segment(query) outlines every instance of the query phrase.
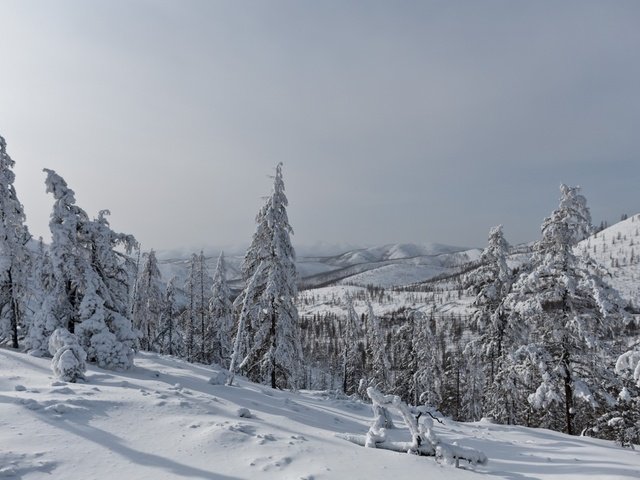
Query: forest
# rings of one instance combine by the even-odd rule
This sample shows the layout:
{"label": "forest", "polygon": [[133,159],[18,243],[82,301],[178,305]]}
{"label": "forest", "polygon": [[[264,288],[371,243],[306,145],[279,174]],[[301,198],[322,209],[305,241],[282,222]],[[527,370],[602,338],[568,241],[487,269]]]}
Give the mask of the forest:
{"label": "forest", "polygon": [[[639,240],[640,215],[623,218],[630,237],[614,236],[599,244],[607,230],[594,229],[588,203],[580,188],[561,184],[559,204],[541,224],[539,240],[529,246],[509,246],[500,225],[490,228],[488,241],[479,258],[459,266],[455,272],[424,282],[394,288],[345,286],[300,290],[281,163],[276,166],[272,190],[256,216],[256,229],[242,263],[240,291],[230,288],[224,254],[220,254],[214,274],[208,271],[204,252],[191,255],[185,281],[162,277],[155,251],[141,252],[134,235],[112,231],[106,209],[92,217],[76,203],[74,192],[57,172],[45,168],[45,189],[53,198],[50,244],[32,239],[14,186],[13,159],[9,156],[4,138],[0,137],[0,341],[7,347],[39,357],[50,357],[53,374],[68,383],[83,379],[87,362],[119,372],[131,368],[137,351],[155,352],[226,369],[224,382],[231,386],[238,375],[274,388],[328,390],[368,401],[373,390],[397,396],[415,408],[422,406],[460,421],[487,419],[498,424],[531,426],[610,439],[626,447],[640,443],[640,332],[638,304],[623,298],[611,284],[611,274],[597,259],[623,240],[630,248],[623,258],[609,256],[609,267],[636,266],[640,261],[633,247]],[[465,311],[444,311],[440,306],[449,301],[466,301]],[[400,296],[407,301],[385,313],[375,313],[383,303],[393,304]],[[300,314],[321,303],[334,308],[311,314]]]}

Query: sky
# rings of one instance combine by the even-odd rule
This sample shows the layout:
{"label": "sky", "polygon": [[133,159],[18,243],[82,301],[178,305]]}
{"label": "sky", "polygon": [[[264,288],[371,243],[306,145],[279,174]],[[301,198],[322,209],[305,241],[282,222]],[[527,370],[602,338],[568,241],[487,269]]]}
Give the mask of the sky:
{"label": "sky", "polygon": [[640,1],[596,1],[322,1],[0,0],[0,131],[16,164],[16,187],[32,234],[47,239],[52,197],[45,193],[43,167],[56,170],[76,193],[77,204],[91,215],[109,208],[113,229],[136,235],[145,250],[247,245],[255,228],[254,217],[270,190],[276,163],[282,162],[295,245],[377,245],[400,242],[484,246],[490,226],[503,223],[507,239],[513,244],[538,239],[541,221],[558,205],[560,183],[582,186],[596,223],[640,212]]}

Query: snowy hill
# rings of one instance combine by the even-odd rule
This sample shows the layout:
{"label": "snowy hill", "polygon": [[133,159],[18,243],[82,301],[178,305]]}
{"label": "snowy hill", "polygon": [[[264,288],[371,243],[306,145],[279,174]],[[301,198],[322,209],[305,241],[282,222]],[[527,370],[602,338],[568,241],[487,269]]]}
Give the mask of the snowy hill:
{"label": "snowy hill", "polygon": [[[420,244],[390,244],[378,247],[350,250],[339,255],[323,256],[299,256],[296,263],[302,287],[309,288],[332,284],[339,282],[362,285],[375,285],[389,287],[424,281],[446,272],[478,257],[480,250],[457,247],[434,243]],[[178,285],[182,285],[186,276],[188,261],[188,255],[184,257],[160,259],[159,265],[165,282],[175,275],[178,279]],[[242,286],[240,270],[243,258],[243,254],[226,255],[230,285],[238,290]],[[218,255],[207,256],[207,264],[210,272],[214,271]]]}
{"label": "snowy hill", "polygon": [[[435,459],[360,447],[336,437],[337,433],[365,434],[372,418],[369,405],[325,392],[304,391],[298,394],[274,390],[241,380],[232,388],[207,382],[217,370],[153,354],[138,354],[133,370],[117,373],[89,366],[86,383],[69,384],[53,381],[48,360],[0,349],[0,399],[0,478],[42,479],[46,478],[75,479],[316,479],[438,478],[443,480],[492,478],[615,479],[639,478],[640,452],[618,448],[609,441],[567,436],[553,431],[479,423],[464,424],[447,420],[435,430],[444,440],[483,450],[489,458],[488,465],[458,468],[437,463]],[[401,426],[393,435],[405,439],[409,433]],[[250,416],[239,416],[241,407],[250,410]]]}
{"label": "snowy hill", "polygon": [[579,252],[587,254],[602,266],[611,275],[606,279],[612,286],[618,290],[623,298],[633,303],[636,308],[640,308],[640,213],[625,220],[621,221],[581,242],[578,247]]}

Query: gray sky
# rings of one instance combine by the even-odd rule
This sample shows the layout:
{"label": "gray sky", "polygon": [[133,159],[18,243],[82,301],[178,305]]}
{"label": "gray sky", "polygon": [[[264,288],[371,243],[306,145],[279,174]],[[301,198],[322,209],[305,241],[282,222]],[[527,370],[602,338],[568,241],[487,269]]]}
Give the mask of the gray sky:
{"label": "gray sky", "polygon": [[514,243],[537,239],[541,221],[557,204],[559,183],[582,184],[596,222],[640,211],[640,1],[358,1],[161,1],[157,0],[73,1],[0,0],[0,130],[16,163],[16,185],[34,235],[47,235],[52,198],[44,193],[43,166],[58,171],[75,191],[78,204],[92,215],[102,208],[110,208],[115,229],[136,235],[147,249],[247,243],[254,229],[254,216],[270,186],[274,165],[282,160],[296,245],[320,242],[374,245],[391,242],[438,242],[461,245],[484,246],[489,227],[502,222],[507,238]]}

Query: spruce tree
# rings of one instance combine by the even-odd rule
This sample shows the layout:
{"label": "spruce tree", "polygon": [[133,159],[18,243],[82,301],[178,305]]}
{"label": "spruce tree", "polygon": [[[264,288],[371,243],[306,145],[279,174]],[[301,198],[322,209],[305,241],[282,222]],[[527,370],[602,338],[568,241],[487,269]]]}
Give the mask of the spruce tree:
{"label": "spruce tree", "polygon": [[504,303],[511,313],[510,324],[518,325],[525,340],[511,355],[514,370],[520,369],[521,376],[529,379],[533,391],[528,398],[530,404],[539,412],[541,425],[552,428],[562,428],[557,419],[562,418],[565,432],[572,435],[577,431],[576,427],[586,427],[597,405],[610,401],[609,391],[614,380],[608,367],[608,342],[619,329],[625,315],[622,302],[616,292],[608,287],[598,275],[598,271],[588,258],[579,257],[574,254],[573,246],[591,232],[590,217],[585,198],[579,192],[579,188],[562,185],[560,205],[542,224],[542,239],[536,245],[531,272],[520,276]]}
{"label": "spruce tree", "polygon": [[7,153],[5,139],[0,135],[0,341],[8,341],[14,349],[19,347],[19,331],[23,326],[23,318],[26,306],[27,284],[29,273],[30,257],[27,245],[31,237],[25,224],[25,216],[23,206],[18,200],[14,184],[15,176],[13,169],[15,163]]}
{"label": "spruce tree", "polygon": [[[276,167],[273,190],[256,217],[257,227],[243,263],[243,275],[247,285],[236,300],[236,305],[246,316],[241,315],[242,328],[238,328],[237,335],[245,337],[234,343],[246,347],[244,358],[238,367],[252,380],[269,384],[274,388],[295,388],[301,379],[302,359],[298,314],[295,302],[297,291],[297,274],[295,264],[295,254],[290,238],[293,231],[289,223],[286,208],[288,204],[282,174],[282,163]],[[234,357],[238,356],[240,352],[234,352]]]}
{"label": "spruce tree", "polygon": [[[472,327],[479,331],[479,335],[468,344],[464,350],[466,359],[465,378],[469,384],[465,389],[465,403],[467,403],[468,418],[477,420],[483,412],[499,420],[509,422],[509,416],[505,415],[504,402],[506,395],[505,389],[510,388],[504,377],[496,375],[502,368],[500,364],[504,362],[503,349],[506,337],[510,334],[507,311],[504,307],[503,302],[513,283],[513,276],[507,262],[509,246],[503,235],[502,224],[490,229],[487,247],[483,251],[480,258],[480,266],[468,275],[466,281],[471,284],[470,290],[475,296],[473,306],[477,309],[472,318]],[[479,383],[480,378],[485,378],[485,386]],[[484,366],[483,371],[478,370],[477,366]]]}
{"label": "spruce tree", "polygon": [[232,350],[232,331],[234,326],[233,307],[231,300],[231,295],[226,278],[226,266],[224,257],[224,253],[220,253],[213,279],[211,291],[211,297],[209,305],[209,313],[211,320],[211,331],[207,337],[213,339],[212,354],[212,361],[228,368]]}
{"label": "spruce tree", "polygon": [[144,260],[143,267],[138,280],[137,285],[135,304],[134,325],[139,332],[140,338],[140,348],[144,350],[153,351],[157,349],[156,340],[158,333],[159,323],[164,309],[163,296],[164,288],[162,284],[161,274],[158,265],[154,249],[149,252],[144,254]]}
{"label": "spruce tree", "polygon": [[156,342],[161,353],[171,355],[182,355],[184,348],[183,334],[178,324],[178,309],[176,305],[176,277],[172,277],[167,284],[162,304],[164,308],[161,316],[161,320]]}
{"label": "spruce tree", "polygon": [[90,220],[85,211],[76,205],[74,193],[62,178],[53,171],[45,168],[47,191],[53,194],[55,200],[50,223],[52,238],[49,254],[50,266],[50,278],[42,283],[48,286],[47,293],[29,331],[27,339],[28,348],[36,355],[47,354],[50,336],[56,329],[61,328],[76,336],[80,346],[86,352],[88,360],[96,363],[103,368],[124,369],[132,365],[134,336],[127,316],[129,291],[127,268],[128,260],[114,250],[121,245],[126,250],[136,243],[130,235],[117,234],[111,230],[103,212],[94,220]]}
{"label": "spruce tree", "polygon": [[621,446],[633,448],[640,443],[640,350],[630,350],[619,357],[616,362],[615,371],[621,382],[621,388],[618,394],[614,405],[608,406],[607,411],[598,418],[591,432],[599,437],[614,440]]}
{"label": "spruce tree", "polygon": [[369,337],[368,341],[370,361],[370,378],[369,386],[375,387],[378,391],[385,392],[389,392],[391,368],[387,353],[384,335],[380,327],[379,318],[375,315],[371,301],[367,299],[368,319],[368,326],[367,333]]}
{"label": "spruce tree", "polygon": [[343,392],[350,395],[357,393],[360,381],[363,377],[364,373],[363,350],[363,330],[360,318],[356,312],[353,303],[353,299],[350,294],[346,296],[346,314],[343,333],[342,358]]}

